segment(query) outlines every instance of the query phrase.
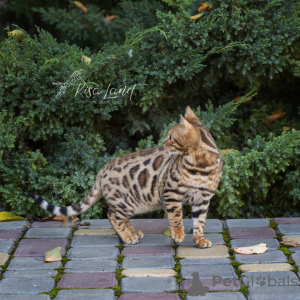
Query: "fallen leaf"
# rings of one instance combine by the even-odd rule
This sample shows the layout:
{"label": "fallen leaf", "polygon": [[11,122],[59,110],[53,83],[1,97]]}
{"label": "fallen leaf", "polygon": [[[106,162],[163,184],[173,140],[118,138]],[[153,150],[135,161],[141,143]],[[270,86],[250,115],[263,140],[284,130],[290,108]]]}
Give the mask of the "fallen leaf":
{"label": "fallen leaf", "polygon": [[24,39],[24,35],[22,31],[20,30],[14,30],[10,32],[8,32],[8,36],[11,37],[15,37],[19,40],[23,40]]}
{"label": "fallen leaf", "polygon": [[18,216],[15,215],[9,212],[5,211],[1,212],[0,213],[0,221],[5,221],[20,220],[25,220],[25,218]]}
{"label": "fallen leaf", "polygon": [[45,253],[45,261],[48,262],[52,262],[61,261],[62,259],[61,251],[61,247],[56,247],[58,248],[55,248]]}
{"label": "fallen leaf", "polygon": [[90,222],[85,222],[82,224],[78,224],[81,226],[89,226],[90,224]]}
{"label": "fallen leaf", "polygon": [[283,110],[282,108],[281,108],[277,110],[273,112],[272,111],[272,115],[267,117],[266,118],[269,123],[275,122],[276,121],[280,119],[286,115],[286,114]]}
{"label": "fallen leaf", "polygon": [[[169,225],[165,231],[164,231],[163,235],[171,237],[170,227]],[[186,236],[186,233],[183,234]]]}
{"label": "fallen leaf", "polygon": [[68,219],[69,221],[68,216],[54,216],[53,219],[55,221],[68,221]]}
{"label": "fallen leaf", "polygon": [[85,13],[87,13],[87,8],[79,1],[73,1],[74,4],[78,7]]}
{"label": "fallen leaf", "polygon": [[204,14],[204,12],[201,13],[190,17],[192,20],[195,20],[202,17]]}
{"label": "fallen leaf", "polygon": [[71,216],[72,223],[75,223],[79,222],[80,219],[79,218],[75,216]]}
{"label": "fallen leaf", "polygon": [[91,58],[84,55],[83,55],[81,59],[81,63],[83,61],[88,64],[92,63],[91,62]]}
{"label": "fallen leaf", "polygon": [[233,251],[238,254],[248,255],[255,254],[261,254],[267,251],[267,244],[263,243],[261,243],[253,246],[245,247],[233,248]]}
{"label": "fallen leaf", "polygon": [[265,218],[265,216],[261,213],[259,213],[259,218]]}
{"label": "fallen leaf", "polygon": [[199,13],[201,11],[208,11],[212,9],[213,7],[209,2],[205,2],[203,3],[202,3],[198,9]]}
{"label": "fallen leaf", "polygon": [[299,247],[300,245],[300,244],[294,241],[283,241],[282,240],[281,245],[289,245],[295,247]]}
{"label": "fallen leaf", "polygon": [[106,19],[107,22],[109,22],[115,19],[116,17],[116,15],[109,16],[107,13],[105,20]]}
{"label": "fallen leaf", "polygon": [[221,155],[222,154],[226,154],[232,151],[235,151],[233,152],[238,151],[236,149],[232,148],[228,149],[224,149],[220,150]]}
{"label": "fallen leaf", "polygon": [[[232,100],[235,102],[241,101],[239,100],[243,97],[239,96],[235,98]],[[249,104],[254,103],[254,102],[250,100],[246,100],[242,103],[247,104]]]}

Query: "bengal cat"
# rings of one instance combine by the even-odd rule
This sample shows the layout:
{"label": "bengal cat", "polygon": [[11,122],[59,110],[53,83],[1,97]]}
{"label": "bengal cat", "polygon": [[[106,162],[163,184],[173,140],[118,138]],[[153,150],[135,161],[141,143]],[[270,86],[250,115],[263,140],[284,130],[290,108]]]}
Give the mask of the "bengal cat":
{"label": "bengal cat", "polygon": [[129,221],[132,216],[156,210],[165,207],[167,212],[170,225],[172,239],[180,244],[184,238],[184,230],[182,218],[182,204],[188,204],[192,205],[193,233],[194,243],[201,248],[211,247],[211,242],[204,238],[204,228],[210,201],[219,183],[222,172],[223,161],[214,140],[207,129],[188,106],[186,110],[186,117],[181,116],[181,122],[170,129],[163,142],[164,146],[150,149],[143,150],[121,156],[107,163],[98,173],[93,187],[86,197],[79,203],[66,207],[58,207],[51,204],[34,193],[29,193],[41,207],[53,214],[58,215],[71,216],[84,212],[98,201],[100,196],[104,196],[108,205],[108,217],[112,226],[125,244],[137,244],[143,237],[143,233],[133,228]]}

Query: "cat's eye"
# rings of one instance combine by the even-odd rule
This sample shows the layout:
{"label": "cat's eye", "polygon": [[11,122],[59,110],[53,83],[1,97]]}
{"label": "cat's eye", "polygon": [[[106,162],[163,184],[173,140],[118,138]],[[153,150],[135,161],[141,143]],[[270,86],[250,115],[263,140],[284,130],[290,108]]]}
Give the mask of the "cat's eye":
{"label": "cat's eye", "polygon": [[172,135],[170,135],[169,138],[170,141],[172,139]]}

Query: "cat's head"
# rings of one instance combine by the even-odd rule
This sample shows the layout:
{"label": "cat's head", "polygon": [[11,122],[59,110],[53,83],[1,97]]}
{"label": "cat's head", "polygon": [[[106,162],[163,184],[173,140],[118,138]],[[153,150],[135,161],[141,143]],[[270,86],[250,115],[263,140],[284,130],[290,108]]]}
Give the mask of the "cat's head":
{"label": "cat's head", "polygon": [[200,138],[200,134],[197,125],[202,125],[201,121],[197,117],[189,106],[186,109],[186,115],[185,119],[181,114],[181,119],[180,123],[171,128],[168,133],[166,138],[165,138],[163,143],[166,150],[170,151],[170,154],[177,155],[185,155],[189,154],[189,152],[199,148],[201,139]]}

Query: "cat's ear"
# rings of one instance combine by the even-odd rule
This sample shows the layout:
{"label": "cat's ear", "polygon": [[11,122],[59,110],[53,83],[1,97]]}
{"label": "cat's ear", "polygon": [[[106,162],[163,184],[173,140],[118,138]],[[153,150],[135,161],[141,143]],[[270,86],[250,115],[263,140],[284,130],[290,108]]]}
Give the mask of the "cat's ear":
{"label": "cat's ear", "polygon": [[202,124],[202,123],[197,117],[190,107],[191,106],[187,106],[186,111],[186,112],[185,116],[188,121],[192,121]]}
{"label": "cat's ear", "polygon": [[184,133],[186,134],[188,132],[194,131],[194,126],[189,122],[181,115],[179,116],[181,116],[181,120],[180,122],[183,126],[184,124]]}

